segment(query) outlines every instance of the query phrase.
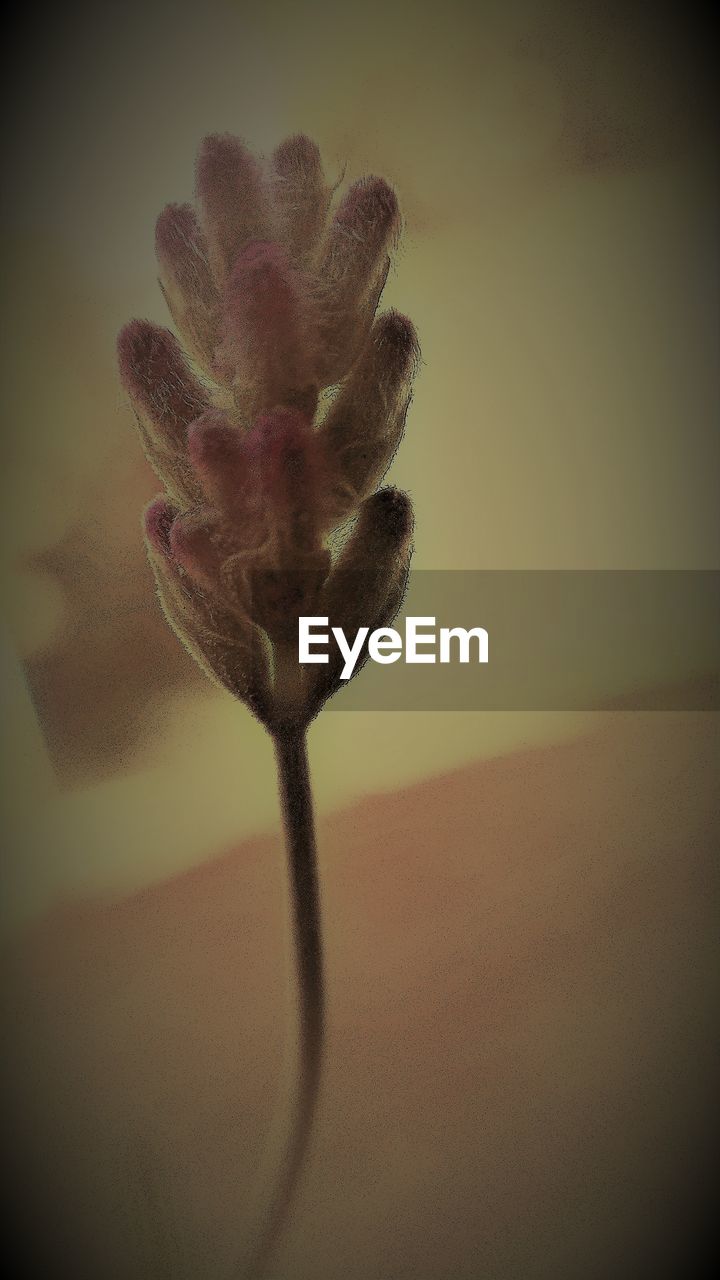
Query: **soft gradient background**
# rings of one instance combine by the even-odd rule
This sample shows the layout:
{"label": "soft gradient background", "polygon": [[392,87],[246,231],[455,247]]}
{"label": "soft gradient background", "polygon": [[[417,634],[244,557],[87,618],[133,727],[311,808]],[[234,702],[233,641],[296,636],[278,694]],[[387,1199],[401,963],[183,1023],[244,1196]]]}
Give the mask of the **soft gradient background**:
{"label": "soft gradient background", "polygon": [[[274,1099],[282,1034],[282,876],[270,746],[247,713],[207,687],[161,621],[141,544],[138,512],[159,486],[145,464],[113,367],[115,332],[133,314],[165,321],[153,260],[153,222],[163,204],[191,196],[194,154],[206,131],[236,131],[262,151],[300,129],[318,139],[330,174],[380,172],[398,187],[407,230],[383,299],[415,319],[425,359],[392,479],[415,499],[417,568],[718,567],[718,198],[708,29],[685,7],[566,0],[325,4],[149,1],[35,8],[17,22],[8,84],[4,214],[2,557],[4,614],[3,919],[11,955],[9,1095],[16,1101],[21,1197],[71,1274],[153,1275],[149,1258],[172,1250],[144,1227],[148,1197],[176,1224],[171,1276],[216,1276],[233,1251],[242,1188],[257,1187],[257,1160]],[[279,1275],[378,1279],[638,1275],[691,1194],[689,1176],[709,1105],[710,849],[718,754],[714,716],[326,713],[312,730],[311,749],[322,830],[335,1028],[315,1168]]]}

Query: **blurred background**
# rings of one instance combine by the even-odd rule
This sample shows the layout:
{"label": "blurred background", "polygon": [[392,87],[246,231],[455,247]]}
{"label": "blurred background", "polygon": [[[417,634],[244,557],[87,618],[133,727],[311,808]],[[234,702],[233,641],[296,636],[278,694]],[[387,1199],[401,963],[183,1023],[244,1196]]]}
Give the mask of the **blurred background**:
{"label": "blurred background", "polygon": [[[34,1187],[43,1168],[49,1204],[62,1181],[73,1189],[57,1218],[76,1274],[148,1275],[153,1249],[170,1275],[215,1276],[206,1240],[221,1237],[232,1254],[236,1175],[232,1094],[237,1052],[246,1054],[243,1167],[251,1183],[274,1093],[264,1055],[283,1039],[266,1002],[282,998],[283,968],[273,948],[283,921],[272,748],[248,712],[208,686],[161,619],[142,545],[139,512],[156,490],[116,377],[114,337],[133,315],[167,323],[153,256],[154,219],[165,203],[191,198],[196,148],[206,132],[235,132],[262,153],[299,130],[318,140],[330,176],[382,173],[399,191],[406,233],[382,299],[413,317],[424,357],[393,479],[416,504],[416,568],[714,568],[720,565],[716,108],[707,21],[686,6],[586,0],[370,0],[354,5],[225,0],[37,6],[17,17],[5,94],[2,393],[3,928],[12,956],[11,1015],[29,1124],[19,1139]],[[335,712],[322,715],[310,734],[314,783],[327,853],[340,1037],[322,1140],[325,1166],[284,1276],[427,1277],[625,1276],[617,1259],[643,1213],[678,1214],[672,1191],[703,1132],[709,962],[691,951],[704,926],[717,745],[713,716]],[[137,1245],[137,1222],[171,1177],[175,1229],[188,1235],[171,1265],[166,1239]],[[336,1185],[348,1215],[309,1263]],[[385,1072],[387,1110],[361,1123],[356,1105],[379,1087],[372,1072]],[[489,1034],[497,1072],[487,1092],[474,1091]],[[479,1168],[499,1236],[475,1218]],[[555,1179],[538,1201],[531,1187],[548,1181],[541,1153],[551,1149]],[[126,1124],[127,1097],[141,1098],[146,1120]],[[611,1115],[609,1147],[583,1161]],[[626,1156],[642,1189],[641,1209],[628,1193]],[[489,1012],[478,993],[487,974],[497,1002]],[[209,993],[218,990],[219,1012],[206,1024]],[[426,1222],[442,1200],[432,1241]]]}
{"label": "blurred background", "polygon": [[[7,679],[27,683],[23,716],[37,748],[10,760],[22,858],[10,859],[5,899],[9,926],[68,893],[132,887],[208,856],[224,843],[277,821],[269,747],[251,717],[208,687],[159,617],[139,532],[140,508],[159,486],[144,460],[115,372],[114,336],[132,315],[167,323],[153,255],[154,218],[166,202],[192,198],[194,155],[205,132],[234,131],[265,153],[292,131],[316,137],[331,176],[380,172],[398,188],[406,233],[383,299],[414,318],[425,356],[407,431],[390,478],[412,493],[417,513],[415,568],[684,568],[717,566],[717,201],[712,104],[702,29],[671,5],[648,18],[642,5],[558,0],[324,5],[152,2],[46,7],[41,21],[17,23],[3,222],[4,259],[2,551],[7,644],[21,665]],[[347,716],[324,715],[312,731],[316,784],[322,808],[521,744],[574,733],[578,721],[557,716]],[[58,857],[26,831],[45,816]]]}

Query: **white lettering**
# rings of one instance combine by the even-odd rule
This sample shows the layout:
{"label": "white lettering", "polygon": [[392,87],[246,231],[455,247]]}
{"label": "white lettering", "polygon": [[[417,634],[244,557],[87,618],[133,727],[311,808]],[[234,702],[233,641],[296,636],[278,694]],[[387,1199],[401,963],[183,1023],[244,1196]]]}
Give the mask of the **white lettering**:
{"label": "white lettering", "polygon": [[417,652],[417,644],[435,644],[435,634],[418,632],[418,626],[435,626],[435,617],[410,617],[406,619],[406,651],[405,662],[412,664],[434,664],[436,660],[435,654],[421,654]]}
{"label": "white lettering", "polygon": [[318,626],[327,626],[329,619],[325,617],[301,616],[299,620],[299,663],[327,664],[329,660],[327,653],[312,653],[310,646],[316,644],[327,643],[330,637],[327,633],[319,635],[311,635],[311,628]]}
{"label": "white lettering", "polygon": [[[348,681],[354,673],[364,645],[368,644],[368,654],[373,661],[385,665],[395,663],[402,657],[408,664],[447,664],[454,660],[467,665],[471,660],[471,641],[477,641],[477,661],[486,665],[489,660],[489,637],[486,629],[479,627],[470,629],[441,627],[439,633],[439,660],[434,652],[419,652],[419,647],[436,646],[438,638],[435,629],[436,618],[408,616],[405,621],[404,645],[401,633],[390,627],[378,628],[371,633],[369,627],[360,627],[351,644],[342,627],[334,626],[331,630],[343,661],[341,680]],[[331,638],[327,631],[319,632],[314,629],[328,626],[329,617],[301,616],[299,620],[298,661],[302,664],[328,664],[328,652],[318,652],[318,646],[326,646]]]}
{"label": "white lettering", "polygon": [[338,627],[333,627],[332,631],[345,662],[341,675],[341,680],[348,680],[352,675],[363,645],[369,633],[369,627],[361,627],[358,631],[352,647],[348,645],[343,629]]}
{"label": "white lettering", "polygon": [[369,640],[369,655],[373,661],[383,664],[392,664],[400,659],[402,647],[402,639],[399,633],[391,628],[381,628],[372,633]]}
{"label": "white lettering", "polygon": [[483,663],[488,663],[488,632],[482,628],[475,628],[468,630],[459,627],[457,628],[440,628],[440,663],[447,663],[451,662],[451,638],[458,638],[458,659],[460,663],[467,664],[470,660],[470,637],[478,638],[478,662]]}

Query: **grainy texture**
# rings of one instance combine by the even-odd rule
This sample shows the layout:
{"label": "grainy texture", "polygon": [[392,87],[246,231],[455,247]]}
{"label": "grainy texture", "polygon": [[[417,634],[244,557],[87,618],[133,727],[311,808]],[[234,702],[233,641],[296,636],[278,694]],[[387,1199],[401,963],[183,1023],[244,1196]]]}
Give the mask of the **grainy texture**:
{"label": "grainy texture", "polygon": [[[327,927],[329,1034],[327,1066],[311,1157],[275,1273],[278,1280],[478,1280],[621,1280],[685,1274],[705,1209],[714,1144],[717,972],[718,718],[711,715],[619,712],[598,719],[597,729],[582,740],[483,763],[359,805],[320,822],[320,845]],[[118,903],[77,905],[56,913],[19,941],[6,967],[8,999],[6,1097],[12,1119],[12,1177],[24,1250],[46,1250],[55,1274],[139,1280],[147,1275],[148,1243],[138,1205],[138,1151],[156,1180],[167,1229],[177,1237],[173,1275],[183,1280],[215,1280],[254,1230],[259,1165],[276,1099],[286,1005],[282,860],[277,837],[254,840],[205,867]]]}

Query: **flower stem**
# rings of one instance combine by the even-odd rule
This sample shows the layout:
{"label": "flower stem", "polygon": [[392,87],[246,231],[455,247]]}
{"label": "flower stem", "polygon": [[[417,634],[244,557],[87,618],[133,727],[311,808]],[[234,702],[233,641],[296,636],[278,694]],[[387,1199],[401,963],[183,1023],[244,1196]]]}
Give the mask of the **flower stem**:
{"label": "flower stem", "polygon": [[298,1017],[298,1055],[297,1078],[289,1133],[274,1193],[260,1240],[254,1251],[251,1275],[262,1276],[281,1231],[297,1185],[312,1127],[319,1090],[324,1035],[325,1005],[320,903],[313,804],[308,764],[305,727],[280,729],[273,733],[290,881],[294,955],[297,983]]}

